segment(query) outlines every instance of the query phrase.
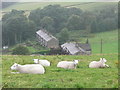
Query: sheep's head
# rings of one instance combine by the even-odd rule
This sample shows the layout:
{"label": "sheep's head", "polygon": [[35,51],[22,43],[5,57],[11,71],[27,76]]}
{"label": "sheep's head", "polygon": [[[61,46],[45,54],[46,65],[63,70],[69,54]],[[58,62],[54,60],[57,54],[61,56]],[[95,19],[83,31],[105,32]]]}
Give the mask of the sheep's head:
{"label": "sheep's head", "polygon": [[77,64],[79,64],[77,63],[81,60],[72,60]]}
{"label": "sheep's head", "polygon": [[39,63],[39,59],[33,59],[34,63],[37,63],[35,64]]}
{"label": "sheep's head", "polygon": [[16,63],[15,63],[11,66],[11,70],[17,70],[17,68],[18,64]]}
{"label": "sheep's head", "polygon": [[105,63],[106,62],[108,61],[104,58],[100,58],[100,61]]}
{"label": "sheep's head", "polygon": [[103,60],[104,62],[108,62],[107,61],[104,57]]}

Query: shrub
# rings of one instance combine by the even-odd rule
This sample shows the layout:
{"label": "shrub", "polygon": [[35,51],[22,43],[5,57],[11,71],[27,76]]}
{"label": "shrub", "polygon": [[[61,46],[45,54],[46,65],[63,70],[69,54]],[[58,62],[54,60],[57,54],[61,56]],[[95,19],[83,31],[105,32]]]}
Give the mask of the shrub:
{"label": "shrub", "polygon": [[25,47],[21,45],[20,45],[15,48],[13,50],[12,54],[15,55],[26,55],[30,54],[30,53],[27,47]]}

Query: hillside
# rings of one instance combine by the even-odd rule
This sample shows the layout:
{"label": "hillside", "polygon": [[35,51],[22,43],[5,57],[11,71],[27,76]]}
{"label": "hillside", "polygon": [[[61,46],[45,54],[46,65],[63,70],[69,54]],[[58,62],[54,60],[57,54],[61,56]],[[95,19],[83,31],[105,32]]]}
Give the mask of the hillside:
{"label": "hillside", "polygon": [[[118,30],[114,30],[114,31],[103,32],[94,34],[90,34],[89,37],[89,41],[91,45],[92,51],[93,54],[100,53],[101,47],[101,43],[100,45],[101,41],[102,38],[103,42],[103,53],[118,53]],[[79,42],[85,43],[87,39],[88,38],[85,38],[81,37],[81,31],[78,32],[77,30],[77,32],[73,31],[74,32],[70,32],[70,38],[75,39],[77,39],[78,43]]]}
{"label": "hillside", "polygon": [[98,9],[102,9],[111,6],[109,5],[116,6],[117,8],[117,3],[113,2],[101,2],[103,3],[99,2],[78,2],[80,3],[76,2],[46,2],[32,3],[28,2],[30,3],[27,2],[23,2],[25,3],[17,3],[8,7],[2,10],[6,12],[12,10],[12,9],[23,10],[33,10],[37,8],[42,8],[48,5],[60,4],[61,6],[68,7],[72,7],[81,8],[83,10],[88,10],[89,11],[97,9],[98,11]]}

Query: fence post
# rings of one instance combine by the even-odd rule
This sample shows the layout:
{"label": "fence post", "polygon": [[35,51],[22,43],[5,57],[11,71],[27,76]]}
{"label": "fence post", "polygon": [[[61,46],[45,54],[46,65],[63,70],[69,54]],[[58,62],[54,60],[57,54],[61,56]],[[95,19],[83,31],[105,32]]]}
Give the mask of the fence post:
{"label": "fence post", "polygon": [[102,53],[102,38],[101,40],[101,55]]}

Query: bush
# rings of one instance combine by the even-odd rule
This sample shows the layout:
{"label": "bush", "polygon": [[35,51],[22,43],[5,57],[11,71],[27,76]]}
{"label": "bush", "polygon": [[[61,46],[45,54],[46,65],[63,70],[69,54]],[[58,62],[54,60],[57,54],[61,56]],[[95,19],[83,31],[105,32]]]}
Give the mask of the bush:
{"label": "bush", "polygon": [[15,48],[13,50],[12,54],[15,55],[26,55],[30,54],[30,53],[27,47],[25,47],[20,45]]}

